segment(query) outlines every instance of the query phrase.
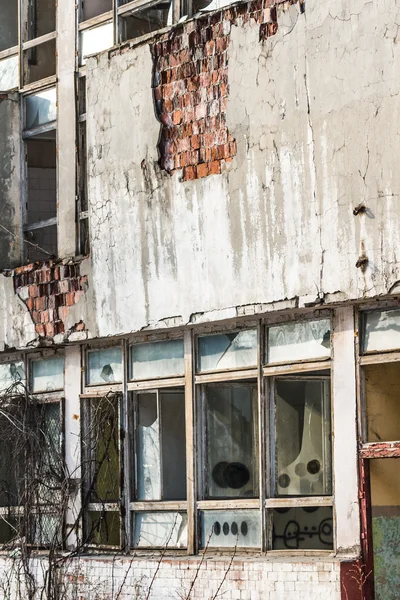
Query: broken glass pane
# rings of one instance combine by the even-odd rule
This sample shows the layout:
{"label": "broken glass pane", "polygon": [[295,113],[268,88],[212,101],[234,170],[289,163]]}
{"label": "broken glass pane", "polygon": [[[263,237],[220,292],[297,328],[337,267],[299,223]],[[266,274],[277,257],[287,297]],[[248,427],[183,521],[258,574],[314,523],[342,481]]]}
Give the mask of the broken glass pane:
{"label": "broken glass pane", "polygon": [[187,514],[183,512],[141,512],[134,514],[133,519],[134,526],[133,547],[145,548],[152,547],[187,548]]}
{"label": "broken glass pane", "polygon": [[24,0],[27,1],[27,25],[26,27],[28,35],[28,39],[30,40],[55,31],[56,25],[56,0]]}
{"label": "broken glass pane", "polygon": [[161,500],[161,479],[159,419],[157,405],[157,393],[148,393],[138,395],[138,422],[136,432],[137,477],[137,496],[138,500]]}
{"label": "broken glass pane", "polygon": [[253,329],[230,333],[213,335],[202,336],[198,337],[198,371],[207,371],[249,367],[257,365],[257,330]]}
{"label": "broken glass pane", "polygon": [[7,544],[12,544],[14,539],[14,542],[20,541],[20,537],[21,525],[19,517],[11,514],[2,514],[0,517],[0,545]]}
{"label": "broken glass pane", "polygon": [[15,385],[19,383],[25,384],[25,377],[24,364],[22,361],[15,362],[0,364],[0,394],[4,393],[8,390],[15,393],[18,392],[18,386]]}
{"label": "broken glass pane", "polygon": [[99,350],[92,350],[88,352],[88,363],[87,382],[89,385],[111,383],[122,381],[122,351],[120,347]]}
{"label": "broken glass pane", "polygon": [[272,523],[273,528],[272,537],[272,546],[273,550],[329,550],[333,549],[333,512],[332,507],[300,507],[286,508],[271,509]]}
{"label": "broken glass pane", "polygon": [[86,63],[86,57],[90,55],[95,54],[113,46],[114,41],[113,38],[113,23],[107,23],[107,24],[80,32],[80,42],[81,50],[80,54],[81,58],[80,63],[82,65]]}
{"label": "broken glass pane", "polygon": [[12,56],[7,58],[0,61],[0,92],[10,90],[19,87],[19,83],[18,56]]}
{"label": "broken glass pane", "polygon": [[56,75],[56,40],[52,39],[39,45],[24,51],[23,55],[24,73],[24,84],[32,83],[46,78],[51,76]]}
{"label": "broken glass pane", "polygon": [[330,339],[331,333],[330,319],[322,319],[313,321],[304,321],[273,326],[268,328],[266,359],[267,363],[281,363],[290,362],[307,359],[318,359],[330,357],[331,352]]}
{"label": "broken glass pane", "polygon": [[140,10],[133,8],[132,13],[125,14],[121,20],[123,25],[122,32],[123,41],[124,41],[145,35],[171,25],[173,21],[173,17],[172,10],[173,6],[171,0],[162,0]]}
{"label": "broken glass pane", "polygon": [[216,547],[221,548],[228,547],[233,548],[237,547],[242,548],[259,548],[261,544],[260,512],[256,510],[211,510],[200,513],[201,532],[200,541],[201,548],[210,547]]}
{"label": "broken glass pane", "polygon": [[275,445],[276,467],[275,483],[277,495],[282,496],[293,495],[297,496],[312,495],[323,495],[331,493],[331,426],[329,381],[304,380],[280,380],[276,381],[275,430]]}
{"label": "broken glass pane", "polygon": [[206,497],[257,497],[259,492],[258,487],[258,462],[257,433],[258,429],[257,408],[257,385],[226,385],[222,386],[216,385],[204,385],[206,402]]}
{"label": "broken glass pane", "polygon": [[365,313],[365,324],[363,346],[363,352],[392,350],[400,348],[400,310],[377,311],[369,312]]}
{"label": "broken glass pane", "polygon": [[91,544],[109,546],[120,546],[120,534],[121,524],[119,512],[109,511],[103,511],[90,511],[86,512],[85,527],[85,544]]}
{"label": "broken glass pane", "polygon": [[384,364],[368,365],[363,368],[365,377],[365,388],[367,419],[367,442],[396,441],[400,441],[400,368],[397,362]]}
{"label": "broken glass pane", "polygon": [[89,400],[86,407],[82,440],[83,466],[85,490],[91,502],[117,502],[120,496],[119,457],[119,396],[115,394],[110,394],[102,398],[94,398]]}
{"label": "broken glass pane", "polygon": [[55,357],[46,359],[36,360],[31,362],[31,371],[32,391],[33,393],[42,392],[51,392],[57,390],[62,390],[64,386],[64,357]]}
{"label": "broken glass pane", "polygon": [[32,129],[51,122],[57,120],[57,101],[56,88],[51,88],[35,94],[25,97],[25,129]]}
{"label": "broken glass pane", "polygon": [[146,379],[183,375],[184,371],[184,349],[183,340],[170,340],[168,341],[138,344],[131,346],[131,379]]}

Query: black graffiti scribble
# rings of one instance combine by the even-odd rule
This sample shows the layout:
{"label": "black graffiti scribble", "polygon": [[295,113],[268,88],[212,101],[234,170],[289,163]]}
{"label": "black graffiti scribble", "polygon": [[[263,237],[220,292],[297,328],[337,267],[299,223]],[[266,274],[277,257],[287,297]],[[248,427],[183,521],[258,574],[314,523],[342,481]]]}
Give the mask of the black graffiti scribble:
{"label": "black graffiti scribble", "polygon": [[273,534],[274,540],[279,539],[283,540],[285,548],[290,549],[300,549],[300,543],[306,541],[307,538],[310,539],[317,537],[320,543],[326,545],[331,546],[332,542],[330,538],[333,530],[333,518],[326,518],[320,522],[318,529],[315,525],[310,528],[306,527],[301,528],[300,524],[297,521],[293,520],[288,521],[285,527],[283,535]]}

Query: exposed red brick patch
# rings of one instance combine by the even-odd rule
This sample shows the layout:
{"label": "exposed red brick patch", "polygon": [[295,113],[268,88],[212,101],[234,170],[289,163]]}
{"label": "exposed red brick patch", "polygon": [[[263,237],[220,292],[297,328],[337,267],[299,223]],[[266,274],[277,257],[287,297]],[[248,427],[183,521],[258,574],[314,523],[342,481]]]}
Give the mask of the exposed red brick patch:
{"label": "exposed red brick patch", "polygon": [[226,110],[229,93],[228,70],[228,50],[232,24],[245,26],[251,21],[260,25],[260,40],[264,40],[275,34],[278,28],[276,4],[291,5],[299,0],[254,0],[216,12],[180,25],[160,37],[151,47],[154,63],[153,91],[157,116],[162,125],[159,147],[161,167],[170,173],[183,168],[183,181],[220,173],[222,161],[230,162],[237,152],[236,143],[226,126]]}
{"label": "exposed red brick patch", "polygon": [[[65,333],[65,322],[68,316],[69,308],[78,302],[86,292],[88,283],[86,275],[80,276],[80,263],[66,264],[54,261],[47,261],[40,264],[32,264],[17,268],[6,273],[13,278],[15,291],[26,305],[31,315],[37,334],[41,337],[53,338],[55,334]],[[81,321],[72,328],[76,331],[84,331],[85,324]]]}

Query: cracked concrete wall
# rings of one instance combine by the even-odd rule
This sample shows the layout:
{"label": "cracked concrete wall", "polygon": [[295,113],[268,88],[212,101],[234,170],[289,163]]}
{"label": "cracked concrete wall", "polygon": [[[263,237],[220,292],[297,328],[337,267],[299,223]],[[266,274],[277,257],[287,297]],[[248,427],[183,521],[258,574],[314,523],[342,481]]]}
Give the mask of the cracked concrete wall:
{"label": "cracked concrete wall", "polygon": [[20,241],[21,214],[20,197],[20,148],[19,144],[20,126],[20,110],[18,94],[0,94],[0,218],[0,269],[9,268],[19,263],[21,250]]}
{"label": "cracked concrete wall", "polygon": [[[222,166],[222,173],[186,182],[179,170],[170,176],[159,168],[157,146],[161,129],[153,108],[152,85],[153,65],[149,43],[110,51],[87,61],[88,164],[94,295],[97,303],[96,319],[99,336],[200,320],[205,312],[210,319],[224,318],[248,312],[265,310],[291,298],[289,305],[301,305],[323,298],[327,302],[372,297],[389,293],[400,278],[397,257],[400,240],[400,176],[396,161],[400,150],[399,87],[396,66],[399,62],[398,26],[400,15],[400,1],[332,0],[328,3],[307,0],[304,13],[297,5],[279,5],[277,34],[260,41],[260,26],[254,22],[232,24],[228,54],[229,90],[227,105],[227,126],[237,143],[237,156]],[[367,209],[354,216],[353,209],[362,202]],[[368,257],[362,269],[355,266],[361,255]]]}

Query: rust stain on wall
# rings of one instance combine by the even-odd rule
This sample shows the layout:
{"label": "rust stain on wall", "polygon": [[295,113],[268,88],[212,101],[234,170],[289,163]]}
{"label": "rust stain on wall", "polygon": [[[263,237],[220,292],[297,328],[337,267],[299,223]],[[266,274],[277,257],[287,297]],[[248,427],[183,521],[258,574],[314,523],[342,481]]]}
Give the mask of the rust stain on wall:
{"label": "rust stain on wall", "polygon": [[[153,83],[153,92],[157,117],[162,125],[159,144],[160,166],[169,173],[183,168],[183,181],[220,173],[222,162],[229,162],[237,154],[236,142],[226,126],[226,111],[229,94],[228,49],[232,25],[247,26],[250,21],[260,25],[260,41],[275,34],[278,28],[276,5],[283,2],[272,0],[257,0],[238,5],[177,26],[171,31],[161,36],[151,47],[154,64]],[[284,4],[298,3],[293,0]]]}
{"label": "rust stain on wall", "polygon": [[[28,308],[35,326],[36,332],[40,337],[52,337],[57,334],[65,332],[65,324],[68,314],[69,308],[79,302],[86,292],[88,283],[86,275],[80,276],[80,263],[66,264],[54,261],[47,261],[39,265],[31,264],[20,267],[8,272],[8,275],[13,277],[15,291]],[[84,331],[85,323],[81,322],[74,326],[74,331]]]}

